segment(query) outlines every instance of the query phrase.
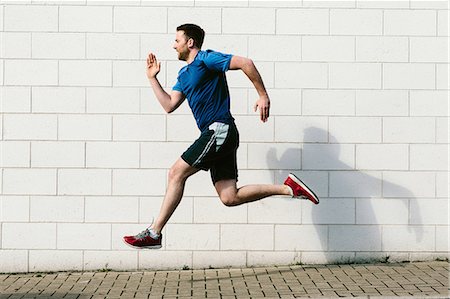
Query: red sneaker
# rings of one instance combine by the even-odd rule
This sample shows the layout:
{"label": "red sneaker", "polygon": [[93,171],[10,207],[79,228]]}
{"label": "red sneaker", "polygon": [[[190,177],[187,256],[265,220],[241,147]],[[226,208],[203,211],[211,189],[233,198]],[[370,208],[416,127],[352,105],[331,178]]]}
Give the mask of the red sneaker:
{"label": "red sneaker", "polygon": [[315,204],[319,204],[319,199],[314,193],[311,189],[310,189],[297,177],[294,174],[290,173],[284,183],[286,185],[291,188],[293,195],[293,197],[299,198],[303,198],[307,199],[311,201]]}
{"label": "red sneaker", "polygon": [[162,235],[161,233],[157,239],[151,238],[149,228],[148,228],[135,236],[124,236],[123,239],[126,244],[131,247],[139,249],[145,248],[148,249],[158,249],[162,247],[161,243],[162,239]]}

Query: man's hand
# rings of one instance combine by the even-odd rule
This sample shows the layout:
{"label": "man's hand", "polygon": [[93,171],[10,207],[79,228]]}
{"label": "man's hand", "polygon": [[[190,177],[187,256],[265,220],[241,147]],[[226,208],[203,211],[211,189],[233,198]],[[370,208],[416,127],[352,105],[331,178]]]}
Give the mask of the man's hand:
{"label": "man's hand", "polygon": [[269,116],[270,104],[270,100],[267,94],[263,96],[259,96],[261,97],[255,102],[254,109],[255,113],[259,107],[260,113],[260,118],[262,122],[266,122]]}
{"label": "man's hand", "polygon": [[152,79],[156,78],[156,75],[160,72],[161,64],[161,63],[157,61],[156,57],[153,53],[149,53],[148,57],[147,58],[147,67],[146,72],[148,79]]}

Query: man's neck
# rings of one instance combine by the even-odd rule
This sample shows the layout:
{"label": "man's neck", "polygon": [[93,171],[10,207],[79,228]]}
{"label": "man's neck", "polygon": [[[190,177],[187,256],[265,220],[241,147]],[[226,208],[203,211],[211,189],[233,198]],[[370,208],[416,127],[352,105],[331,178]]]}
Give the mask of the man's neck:
{"label": "man's neck", "polygon": [[187,64],[189,64],[193,62],[197,54],[200,50],[201,49],[195,48],[190,51],[188,59],[186,60]]}

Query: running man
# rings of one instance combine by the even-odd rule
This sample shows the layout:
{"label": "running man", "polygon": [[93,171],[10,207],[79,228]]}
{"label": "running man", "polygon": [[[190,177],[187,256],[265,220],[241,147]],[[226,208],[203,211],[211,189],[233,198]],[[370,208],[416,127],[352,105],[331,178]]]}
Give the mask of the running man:
{"label": "running man", "polygon": [[199,138],[181,155],[171,168],[169,172],[167,190],[158,216],[149,228],[135,236],[124,236],[125,243],[135,248],[145,248],[152,249],[161,248],[162,230],[177,207],[182,198],[186,180],[200,170],[210,171],[212,182],[221,201],[227,206],[235,206],[254,201],[274,195],[285,195],[309,200],[316,204],[320,203],[318,197],[298,178],[293,174],[289,174],[283,185],[247,185],[237,188],[238,171],[237,167],[236,154],[239,143],[239,134],[230,111],[230,96],[225,74],[229,70],[242,70],[253,84],[259,96],[254,106],[255,113],[258,108],[261,122],[266,122],[269,116],[270,100],[265,88],[261,77],[252,60],[247,58],[222,53],[211,50],[201,51],[205,34],[204,30],[194,24],[185,24],[177,27],[176,38],[173,47],[177,52],[179,60],[186,61],[187,65],[181,68],[171,94],[165,92],[157,78],[161,65],[153,53],[148,54],[146,75],[159,102],[167,113],[174,112],[186,98],[201,133]]}

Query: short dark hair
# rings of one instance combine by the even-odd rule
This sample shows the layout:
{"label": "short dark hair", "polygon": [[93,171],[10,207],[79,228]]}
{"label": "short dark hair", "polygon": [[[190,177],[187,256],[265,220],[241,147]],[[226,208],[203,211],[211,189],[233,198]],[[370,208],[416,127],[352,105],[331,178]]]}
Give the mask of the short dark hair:
{"label": "short dark hair", "polygon": [[194,40],[194,46],[199,47],[197,48],[201,49],[204,39],[205,33],[203,29],[199,26],[195,24],[191,24],[187,23],[189,24],[184,24],[177,27],[177,31],[184,31],[184,32],[188,39],[191,38]]}

